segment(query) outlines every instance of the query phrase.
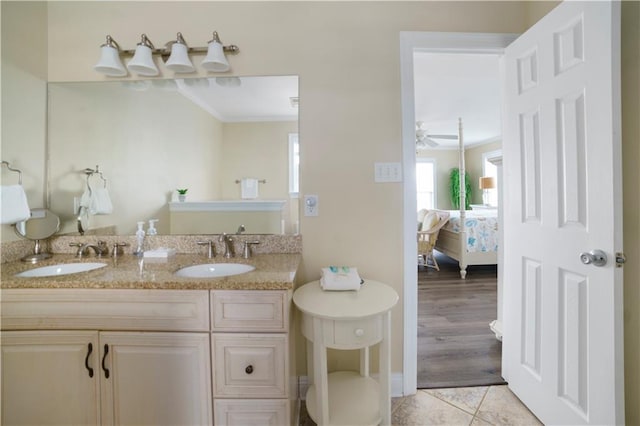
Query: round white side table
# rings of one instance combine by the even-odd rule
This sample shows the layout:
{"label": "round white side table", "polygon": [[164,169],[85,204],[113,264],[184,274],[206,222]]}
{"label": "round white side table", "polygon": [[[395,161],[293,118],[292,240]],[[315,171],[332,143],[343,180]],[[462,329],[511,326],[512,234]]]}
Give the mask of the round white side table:
{"label": "round white side table", "polygon": [[[307,340],[307,366],[309,381],[306,402],[309,415],[319,426],[332,425],[391,425],[390,370],[390,311],[398,300],[398,293],[386,284],[366,279],[359,291],[325,291],[321,289],[319,281],[310,282],[297,289],[293,295],[293,301],[302,313],[301,325],[302,333]],[[327,374],[327,348],[346,350],[360,349],[360,372],[339,371]],[[369,347],[379,343],[379,377],[377,381],[369,376]]]}

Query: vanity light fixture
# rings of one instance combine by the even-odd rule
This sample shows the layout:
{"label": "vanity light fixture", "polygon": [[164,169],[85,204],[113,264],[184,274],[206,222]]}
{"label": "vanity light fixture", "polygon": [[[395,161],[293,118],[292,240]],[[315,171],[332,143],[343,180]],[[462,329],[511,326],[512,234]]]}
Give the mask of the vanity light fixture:
{"label": "vanity light fixture", "polygon": [[208,47],[207,54],[202,63],[203,68],[210,71],[217,72],[222,72],[227,71],[231,68],[224,53],[224,47],[220,41],[218,33],[214,30],[212,39],[208,43]]}
{"label": "vanity light fixture", "polygon": [[[137,45],[135,50],[120,50],[119,46],[111,36],[107,34],[107,42],[101,46],[101,57],[99,61],[93,68],[97,71],[110,77],[122,77],[127,75],[127,69],[133,73],[143,76],[156,76],[160,73],[154,61],[153,55],[159,55],[164,58],[168,58],[165,66],[176,73],[190,73],[196,70],[188,55],[192,53],[207,53],[201,65],[206,71],[219,72],[229,71],[230,66],[225,53],[239,53],[239,48],[235,45],[224,46],[221,42],[218,33],[214,30],[213,37],[208,43],[208,47],[188,47],[180,31],[177,35],[176,39],[169,42],[162,48],[156,48],[145,34],[142,34],[142,40]],[[125,68],[120,60],[120,54],[127,56],[134,56]]]}
{"label": "vanity light fixture", "polygon": [[167,68],[177,73],[191,73],[196,70],[188,56],[188,48],[182,34],[178,31],[176,41],[170,42],[171,48],[171,54],[166,63]]}
{"label": "vanity light fixture", "polygon": [[119,46],[115,40],[114,41],[110,35],[106,35],[106,44],[101,45],[101,55],[100,59],[94,68],[97,71],[108,76],[115,77],[127,76],[127,71],[120,60],[119,53]]}
{"label": "vanity light fixture", "polygon": [[137,44],[133,58],[127,65],[127,69],[132,72],[144,76],[155,76],[159,74],[159,71],[153,60],[152,53],[155,47],[145,34],[142,34],[141,38],[141,42]]}

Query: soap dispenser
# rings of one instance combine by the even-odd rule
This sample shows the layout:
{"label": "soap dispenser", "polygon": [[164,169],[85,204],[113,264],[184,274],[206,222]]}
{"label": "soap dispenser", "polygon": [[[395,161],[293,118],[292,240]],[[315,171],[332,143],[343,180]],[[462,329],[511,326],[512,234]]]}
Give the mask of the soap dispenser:
{"label": "soap dispenser", "polygon": [[155,227],[156,222],[158,222],[158,219],[152,219],[147,222],[149,222],[149,226],[147,232],[147,234],[148,236],[157,235],[157,230]]}
{"label": "soap dispenser", "polygon": [[137,247],[133,254],[137,256],[143,256],[144,250],[144,244],[145,232],[143,228],[145,222],[141,221],[137,223],[138,228],[136,232],[137,243]]}

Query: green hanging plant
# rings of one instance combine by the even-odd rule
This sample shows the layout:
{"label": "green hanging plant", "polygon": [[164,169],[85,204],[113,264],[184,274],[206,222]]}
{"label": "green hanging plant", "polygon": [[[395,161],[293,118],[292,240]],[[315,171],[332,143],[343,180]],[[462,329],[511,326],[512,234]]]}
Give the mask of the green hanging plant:
{"label": "green hanging plant", "polygon": [[[450,175],[450,195],[453,208],[456,210],[460,208],[459,202],[460,198],[460,173],[459,168],[452,168]],[[469,174],[465,172],[465,210],[469,210],[471,201],[472,193],[472,187],[470,179]]]}

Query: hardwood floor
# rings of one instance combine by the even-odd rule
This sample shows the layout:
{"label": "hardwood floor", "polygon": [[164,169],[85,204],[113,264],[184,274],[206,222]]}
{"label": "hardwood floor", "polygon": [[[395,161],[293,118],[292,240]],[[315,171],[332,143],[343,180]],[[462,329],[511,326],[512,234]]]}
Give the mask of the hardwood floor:
{"label": "hardwood floor", "polygon": [[497,268],[493,266],[475,266],[469,267],[466,280],[460,279],[457,262],[437,252],[436,257],[440,267],[440,271],[420,266],[418,273],[418,388],[460,387],[499,384],[505,383],[501,376],[501,343],[489,329],[489,323],[496,318],[496,306]]}

